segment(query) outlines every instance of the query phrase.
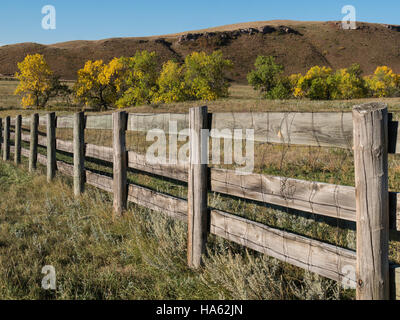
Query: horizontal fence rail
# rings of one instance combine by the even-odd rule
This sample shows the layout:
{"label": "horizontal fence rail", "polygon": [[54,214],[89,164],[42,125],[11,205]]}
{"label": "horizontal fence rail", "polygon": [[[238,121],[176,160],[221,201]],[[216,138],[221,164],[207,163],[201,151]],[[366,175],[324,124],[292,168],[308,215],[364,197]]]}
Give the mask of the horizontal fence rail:
{"label": "horizontal fence rail", "polygon": [[[282,113],[275,112],[265,113],[244,113],[212,113],[211,120],[211,137],[226,138],[232,137],[221,131],[227,129],[232,131],[236,129],[246,130],[250,128],[254,129],[254,141],[268,143],[314,146],[329,147],[335,147],[349,149],[353,148],[353,126],[352,113],[348,112],[336,113],[329,112],[299,113],[292,112]],[[148,113],[144,114],[128,114],[127,131],[147,132],[153,129],[159,129],[172,134],[176,134],[189,127],[189,119],[188,114],[170,113],[161,113],[155,114]],[[108,115],[92,115],[86,117],[86,129],[112,130],[112,114]],[[400,138],[398,134],[398,121],[389,121],[389,153],[400,153]],[[57,120],[57,128],[73,128],[73,116],[59,116]],[[39,125],[46,126],[47,121],[45,116],[40,116]],[[25,117],[21,123],[25,126],[30,125],[31,119]],[[177,127],[170,128],[170,122],[177,122]],[[15,123],[14,118],[11,123]]]}
{"label": "horizontal fence rail", "polygon": [[[84,168],[79,160],[75,166],[62,161],[51,160],[45,155],[31,151],[39,146],[46,147],[52,157],[52,142],[57,150],[74,155],[74,150],[80,150],[77,142],[66,141],[55,138],[55,128],[74,128],[74,116],[58,117],[54,123],[48,123],[47,117],[40,116],[34,126],[31,122],[35,117],[22,119],[22,126],[31,126],[30,134],[10,132],[10,124],[20,132],[21,125],[15,126],[15,120],[3,120],[2,148],[9,159],[8,150],[13,153],[20,151],[21,155],[48,167],[54,165],[59,172],[75,178],[82,172],[87,184],[113,194],[119,197],[117,209],[122,214],[125,200],[189,223],[189,231],[193,230],[188,245],[189,266],[196,267],[200,264],[206,241],[205,231],[304,269],[337,281],[357,290],[360,299],[369,298],[368,293],[364,294],[358,278],[349,278],[348,268],[355,268],[360,259],[356,252],[275,228],[209,207],[209,212],[195,208],[192,204],[207,200],[195,196],[188,201],[128,182],[125,196],[123,175],[118,178],[117,189],[115,179]],[[206,109],[199,108],[204,123],[196,127],[198,119],[187,114],[119,114],[120,124],[113,124],[112,115],[90,116],[85,117],[84,128],[80,127],[80,133],[84,129],[106,129],[114,131],[114,138],[118,131],[119,157],[115,157],[115,147],[107,147],[81,142],[84,158],[104,161],[116,166],[116,161],[122,173],[126,174],[127,168],[191,184],[204,173],[185,163],[171,164],[151,164],[146,160],[146,156],[132,151],[125,152],[124,130],[146,132],[152,129],[161,129],[173,134],[190,127],[211,129],[211,137],[230,138],[222,129],[254,129],[254,140],[260,142],[329,147],[354,148],[353,117],[351,113],[219,113],[207,114]],[[298,210],[318,215],[350,221],[359,223],[356,202],[357,196],[355,187],[338,185],[260,174],[238,175],[234,170],[210,168],[205,182],[206,190],[249,200]],[[391,228],[394,235],[400,230],[400,198],[397,193],[386,191]],[[384,152],[398,152],[397,122],[388,120],[382,124],[387,136],[387,148]],[[392,265],[390,270],[392,298],[400,297],[400,268]],[[10,140],[30,142],[31,150],[21,147],[18,142],[17,148],[10,146]],[[51,135],[35,133],[35,126],[46,126]],[[194,140],[190,139],[192,152],[203,152],[194,145]],[[373,272],[362,264],[368,277],[373,277]],[[172,120],[178,124],[172,133],[169,126]],[[199,222],[208,224],[208,230],[202,230]],[[371,297],[379,299],[387,297],[382,294]],[[83,188],[76,188],[76,194],[83,192]],[[75,126],[83,122],[76,121]],[[379,105],[373,107],[381,110]]]}
{"label": "horizontal fence rail", "polygon": [[[283,177],[258,174],[237,175],[234,170],[211,168],[211,186],[210,191],[289,208],[321,215],[356,222],[355,187],[315,182]],[[137,170],[180,181],[187,182],[188,172],[188,164],[178,164],[174,165],[164,164],[151,164],[146,160],[146,156],[132,151],[128,151],[128,167]],[[85,144],[85,157],[96,159],[113,163],[113,149],[108,147]],[[400,231],[400,194],[395,192],[389,192],[390,202],[391,230]],[[56,145],[57,150],[73,154],[73,142],[57,139]],[[45,147],[48,139],[44,136],[39,136],[38,144]],[[22,134],[22,141],[29,142],[30,136]],[[14,140],[14,132],[9,136]]]}

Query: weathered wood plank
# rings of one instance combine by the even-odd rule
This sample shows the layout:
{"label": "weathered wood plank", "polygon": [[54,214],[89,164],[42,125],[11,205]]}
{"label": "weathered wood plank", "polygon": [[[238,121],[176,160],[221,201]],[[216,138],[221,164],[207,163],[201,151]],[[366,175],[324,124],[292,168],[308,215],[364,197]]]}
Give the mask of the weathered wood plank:
{"label": "weathered wood plank", "polygon": [[154,191],[147,188],[141,187],[133,184],[129,184],[128,189],[128,201],[158,212],[165,214],[170,217],[176,219],[187,222],[187,215],[188,205],[186,200],[181,199]]}
{"label": "weathered wood plank", "polygon": [[52,113],[47,114],[47,132],[46,130],[47,136],[47,178],[48,182],[50,182],[54,179],[56,171],[56,115],[53,111]]}
{"label": "weathered wood plank", "polygon": [[86,178],[86,183],[102,190],[111,193],[113,192],[113,179],[110,177],[94,173],[89,170],[86,170],[85,174]]}
{"label": "weathered wood plank", "polygon": [[132,168],[149,173],[181,181],[187,182],[188,178],[188,174],[189,166],[188,164],[166,164],[150,163],[146,160],[146,156],[129,150],[128,155],[128,167]]}
{"label": "weathered wood plank", "polygon": [[75,196],[80,196],[84,191],[84,187],[85,183],[84,179],[85,175],[85,168],[84,164],[85,158],[84,144],[85,121],[84,112],[74,114],[73,144],[74,171],[74,192]]}
{"label": "weathered wood plank", "polygon": [[22,116],[20,115],[18,115],[15,120],[15,139],[14,137],[15,144],[14,161],[17,165],[21,163],[21,134]]}
{"label": "weathered wood plank", "polygon": [[390,265],[390,286],[391,294],[390,296],[391,300],[400,300],[400,265],[392,264],[394,265]]}
{"label": "weathered wood plank", "polygon": [[[352,114],[348,112],[332,112],[298,113],[289,112],[285,113],[274,112],[266,113],[247,113],[213,113],[211,129],[221,130],[226,129],[232,131],[236,129],[254,129],[254,140],[258,142],[329,147],[335,147],[351,149],[353,145],[353,131]],[[152,129],[160,129],[167,133],[175,134],[189,127],[189,115],[176,113],[156,113],[140,114],[130,113],[128,117],[127,131],[147,132]],[[112,130],[112,114],[96,115],[87,116],[86,129],[95,129]],[[57,128],[73,128],[73,116],[68,116],[57,117]],[[397,146],[395,152],[400,154],[400,139],[397,130],[391,130],[389,137],[392,146]],[[41,126],[46,125],[47,121],[42,115],[39,122]],[[170,121],[176,122],[177,126],[170,131]],[[23,118],[23,125],[29,125],[31,119]],[[215,133],[211,137],[225,137],[224,135]],[[398,122],[394,121],[390,123],[398,125]]]}
{"label": "weathered wood plank", "polygon": [[68,176],[73,177],[74,175],[74,166],[70,164],[66,163],[62,161],[57,161],[57,170],[61,173]]}
{"label": "weathered wood plank", "polygon": [[4,121],[3,143],[3,159],[4,161],[8,161],[10,158],[10,118],[11,117],[7,116]]}
{"label": "weathered wood plank", "polygon": [[208,166],[202,159],[208,160],[208,145],[207,141],[208,137],[203,136],[203,130],[208,128],[208,120],[207,107],[200,107],[198,108],[191,108],[189,113],[190,121],[190,153],[188,187],[188,246],[187,253],[189,266],[193,268],[199,268],[202,262],[202,255],[205,253],[208,230],[208,208],[207,204],[208,194]]}
{"label": "weathered wood plank", "polygon": [[[132,184],[129,184],[128,189],[128,201],[139,205],[149,209],[155,211],[165,214],[173,218],[187,222],[187,200],[181,199],[160,193],[147,188]],[[86,169],[86,180],[88,184],[108,192],[112,193],[113,189],[113,178],[97,174]]]}
{"label": "weathered wood plank", "polygon": [[90,144],[86,144],[85,149],[85,156],[90,158],[99,159],[108,162],[113,163],[113,148],[103,146],[99,146]]}
{"label": "weathered wood plank", "polygon": [[341,248],[315,240],[276,229],[271,228],[265,225],[226,213],[218,210],[211,210],[211,233],[280,260],[294,265],[309,271],[340,282],[354,288],[356,287],[355,279],[350,276],[349,270],[355,270],[356,264],[356,255],[354,251]]}
{"label": "weathered wood plank", "polygon": [[222,169],[211,169],[211,189],[212,191],[244,198],[257,201],[281,206],[318,214],[342,219],[351,221],[355,221],[355,191],[354,187],[342,186],[301,180],[289,178],[271,176],[258,174],[238,175],[235,171]]}
{"label": "weathered wood plank", "polygon": [[127,162],[126,139],[125,133],[126,129],[127,115],[125,112],[114,112],[113,115],[113,176],[114,185],[113,183],[114,205],[113,203],[114,213],[118,216],[123,214],[127,207]]}
{"label": "weathered wood plank", "polygon": [[[257,174],[243,175],[238,175],[232,170],[211,168],[211,191],[281,206],[321,215],[352,221],[356,221],[355,212],[355,187],[321,183],[282,177]],[[141,171],[181,181],[187,182],[188,170],[188,164],[167,165],[159,164],[149,164],[144,156],[131,151],[128,154],[128,167]],[[85,156],[113,163],[113,148],[86,144]],[[400,200],[399,193],[390,192],[390,203],[391,229],[400,231]],[[57,150],[72,153],[73,145],[72,141],[65,141],[57,139]],[[29,141],[29,135],[22,135],[22,141]],[[46,137],[40,137],[41,143],[46,142]]]}
{"label": "weathered wood plank", "polygon": [[3,120],[4,119],[0,118],[0,157],[1,155],[1,151],[3,148],[4,141],[3,140]]}
{"label": "weathered wood plank", "polygon": [[389,207],[388,178],[388,117],[387,106],[382,103],[371,103],[353,107],[354,135],[354,151],[356,199],[357,235],[357,300],[388,300],[390,296],[389,275]]}

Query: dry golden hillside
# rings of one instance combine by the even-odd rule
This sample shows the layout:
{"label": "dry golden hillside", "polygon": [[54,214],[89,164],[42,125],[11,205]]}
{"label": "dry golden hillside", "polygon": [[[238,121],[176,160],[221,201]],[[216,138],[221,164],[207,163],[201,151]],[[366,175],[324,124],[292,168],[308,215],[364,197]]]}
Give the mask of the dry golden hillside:
{"label": "dry golden hillside", "polygon": [[116,56],[131,56],[138,50],[156,51],[160,57],[160,64],[168,59],[183,60],[186,55],[194,51],[199,51],[203,50],[209,52],[216,49],[221,49],[226,57],[232,60],[235,66],[230,75],[233,80],[240,83],[245,81],[247,73],[252,67],[257,56],[261,54],[275,56],[279,62],[285,66],[286,73],[293,73],[302,72],[314,65],[325,65],[334,68],[344,67],[356,62],[360,64],[366,73],[370,73],[379,65],[390,65],[396,72],[400,72],[400,27],[379,24],[357,23],[358,30],[342,30],[340,22],[307,22],[278,20],[244,23],[170,35],[136,38],[117,38],[94,41],[73,41],[48,45],[25,43],[0,47],[0,75],[13,75],[17,69],[16,64],[28,54],[39,53],[44,54],[51,67],[64,79],[74,79],[77,71],[88,59],[102,59],[107,61]]}

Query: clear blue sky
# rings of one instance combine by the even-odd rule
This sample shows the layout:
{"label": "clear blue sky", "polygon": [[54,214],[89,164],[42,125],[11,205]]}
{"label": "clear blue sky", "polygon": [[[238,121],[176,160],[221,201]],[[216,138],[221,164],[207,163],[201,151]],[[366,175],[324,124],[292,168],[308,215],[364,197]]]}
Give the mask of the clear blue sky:
{"label": "clear blue sky", "polygon": [[[116,0],[112,1],[100,0],[0,0],[0,45],[24,42],[53,43],[71,40],[94,40],[115,37],[144,36],[166,34],[242,22],[278,19],[305,20],[311,21],[342,20],[341,8],[345,5],[353,5],[357,11],[357,21],[373,22],[393,24],[400,24],[400,0],[350,0],[346,1],[326,0],[287,0],[283,1],[271,0],[202,0],[198,1],[184,0]],[[53,5],[56,9],[56,30],[42,30],[41,21],[44,16],[41,12],[43,5]]]}

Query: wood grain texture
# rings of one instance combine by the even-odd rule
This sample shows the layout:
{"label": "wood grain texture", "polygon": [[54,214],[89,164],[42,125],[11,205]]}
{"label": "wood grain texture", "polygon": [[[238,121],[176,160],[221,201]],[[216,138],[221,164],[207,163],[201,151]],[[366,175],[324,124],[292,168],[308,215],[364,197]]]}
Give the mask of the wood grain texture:
{"label": "wood grain texture", "polygon": [[[264,113],[212,113],[212,129],[220,130],[227,129],[232,131],[236,129],[254,129],[254,141],[261,142],[296,145],[303,145],[351,149],[353,145],[353,131],[352,114],[347,112],[339,112],[295,113],[291,112],[283,113],[276,112]],[[180,131],[189,127],[189,115],[176,113],[146,113],[140,114],[130,113],[128,117],[127,131],[147,132],[152,129],[160,129],[168,133],[176,134]],[[86,129],[95,129],[112,130],[112,114],[105,115],[88,115]],[[390,130],[389,141],[393,148],[393,153],[400,153],[400,137],[397,130]],[[57,128],[73,128],[73,116],[68,116],[57,117]],[[45,126],[47,122],[46,117],[40,116],[40,125]],[[170,130],[170,121],[176,122],[176,129]],[[31,119],[23,118],[23,125],[29,125]],[[392,121],[391,127],[398,127],[398,121]],[[212,137],[225,137],[221,134],[213,134]]]}
{"label": "wood grain texture", "polygon": [[73,148],[74,170],[74,196],[80,196],[84,191],[85,179],[85,168],[84,164],[85,160],[85,151],[84,149],[85,145],[84,141],[85,123],[85,117],[83,112],[74,114],[73,142]]}
{"label": "wood grain texture", "polygon": [[352,221],[356,221],[355,212],[355,188],[351,187],[314,182],[310,182],[302,180],[258,174],[238,175],[234,170],[218,169],[211,169],[211,189],[212,191],[243,198],[300,210],[326,216]]}
{"label": "wood grain texture", "polygon": [[21,128],[22,122],[22,116],[20,115],[18,115],[15,120],[15,139],[14,137],[15,144],[14,161],[17,165],[21,163],[21,136],[22,126]]}
{"label": "wood grain texture", "polygon": [[340,282],[354,288],[356,286],[354,278],[348,276],[348,270],[355,270],[356,262],[356,252],[341,248],[315,240],[276,229],[271,228],[265,225],[226,213],[218,210],[211,210],[211,233],[280,260],[294,265],[309,271]]}
{"label": "wood grain texture", "polygon": [[186,200],[181,199],[168,195],[163,194],[144,187],[138,186],[133,184],[129,184],[128,189],[128,201],[158,212],[162,213],[172,218],[187,222],[187,216],[188,204]]}
{"label": "wood grain texture", "polygon": [[47,181],[50,182],[54,179],[56,172],[56,115],[53,111],[53,113],[48,113],[47,116],[47,132],[46,130],[47,138]]}
{"label": "wood grain texture", "polygon": [[[170,217],[176,219],[187,222],[187,200],[181,199],[160,193],[147,188],[132,184],[128,184],[128,201],[149,209],[155,211],[165,214]],[[112,193],[113,189],[113,179],[109,177],[91,172],[90,170],[86,170],[86,180],[88,184],[105,191]]]}
{"label": "wood grain texture", "polygon": [[357,239],[357,300],[389,300],[389,285],[389,204],[388,181],[388,157],[387,153],[388,143],[388,118],[387,105],[380,103],[371,103],[353,107],[355,173],[356,195]]}
{"label": "wood grain texture", "polygon": [[3,142],[3,159],[4,161],[8,161],[10,158],[10,117],[8,116],[4,119],[4,123]]}
{"label": "wood grain texture", "polygon": [[127,115],[125,112],[114,112],[113,115],[113,177],[114,184],[113,186],[114,202],[113,206],[114,208],[114,214],[118,216],[122,215],[127,207],[127,163],[126,138],[125,133],[126,129]]}
{"label": "wood grain texture", "polygon": [[208,191],[208,165],[202,163],[203,155],[208,153],[208,144],[203,142],[202,130],[208,128],[208,118],[207,107],[201,107],[197,108],[191,108],[189,113],[190,123],[190,146],[188,188],[188,263],[191,268],[199,268],[202,262],[202,256],[205,252],[208,230],[208,212],[207,201]]}
{"label": "wood grain texture", "polygon": [[4,142],[3,139],[3,120],[4,119],[0,118],[0,154],[3,149]]}
{"label": "wood grain texture", "polygon": [[[211,191],[289,208],[350,221],[356,221],[355,188],[350,186],[345,186],[308,181],[282,177],[258,174],[242,175],[237,175],[235,171],[223,169],[211,168]],[[187,183],[188,169],[188,164],[167,165],[159,164],[149,164],[144,156],[129,150],[128,155],[128,167],[141,171],[181,181]],[[400,200],[399,193],[389,192],[390,198],[389,209],[391,220],[389,229],[400,231]],[[113,163],[113,149],[108,147],[85,144],[85,156]],[[57,150],[73,153],[73,142],[56,139]],[[40,137],[38,145],[46,146],[46,137]],[[29,135],[22,134],[22,141],[29,141]],[[15,137],[11,132],[11,138]]]}
{"label": "wood grain texture", "polygon": [[400,300],[400,265],[399,265],[394,264],[390,265],[390,299],[393,300]]}
{"label": "wood grain texture", "polygon": [[128,167],[141,171],[165,177],[173,179],[180,181],[187,182],[188,177],[189,164],[165,164],[151,163],[146,160],[146,156],[129,150],[128,155]]}

